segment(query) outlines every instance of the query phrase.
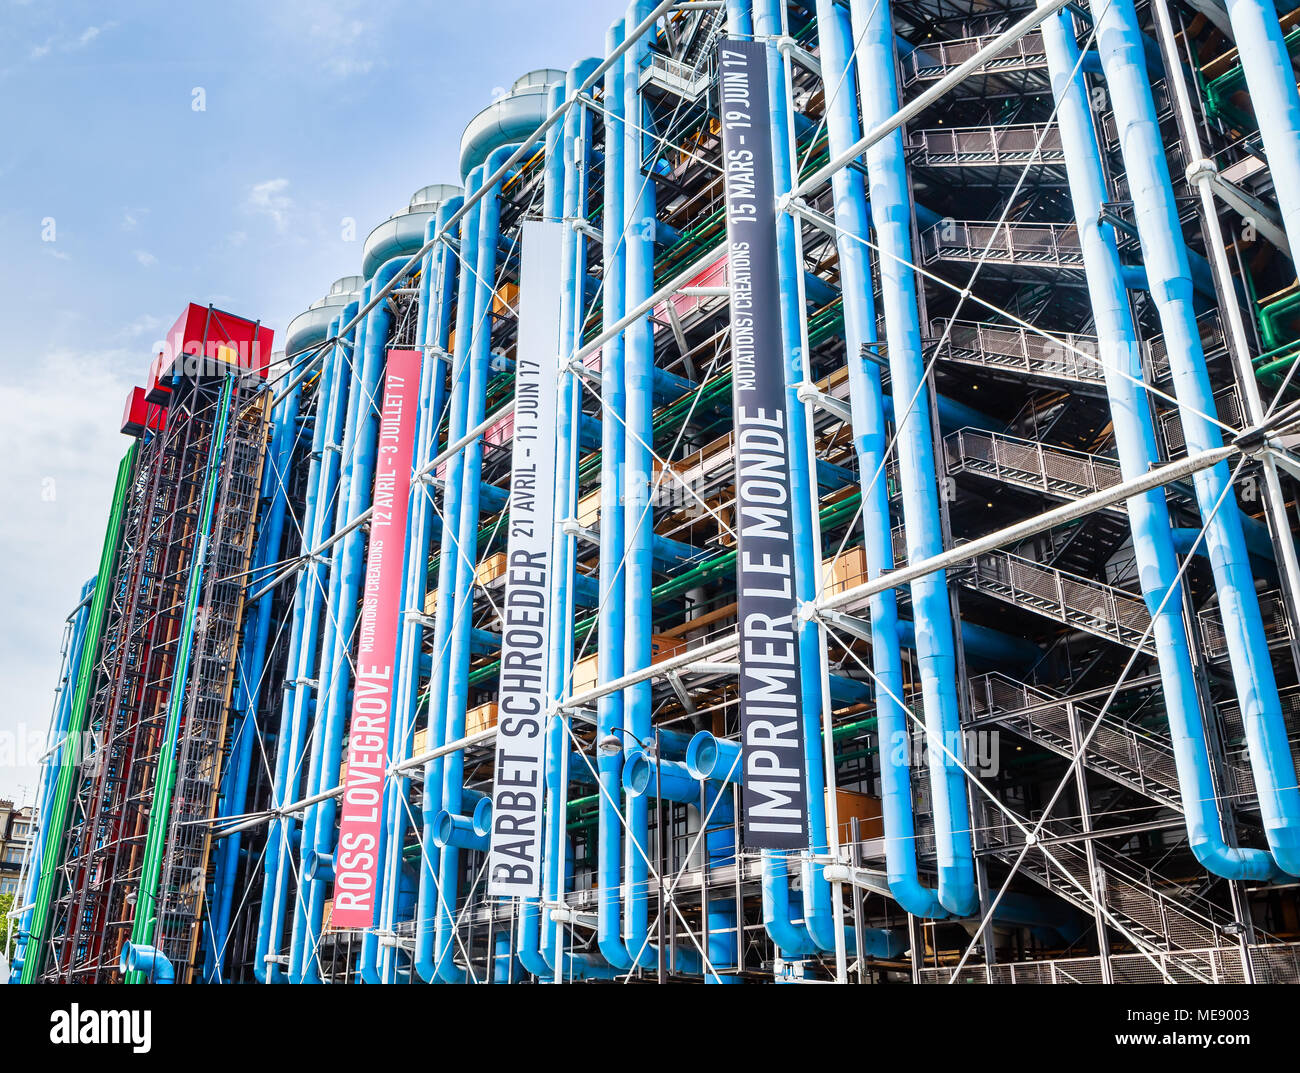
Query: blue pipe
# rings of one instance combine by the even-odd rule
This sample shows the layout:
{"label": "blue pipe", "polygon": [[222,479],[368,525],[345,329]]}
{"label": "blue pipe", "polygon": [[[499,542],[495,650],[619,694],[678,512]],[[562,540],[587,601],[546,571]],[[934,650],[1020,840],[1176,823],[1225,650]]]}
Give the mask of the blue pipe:
{"label": "blue pipe", "polygon": [[[573,656],[573,607],[575,602],[576,558],[573,537],[562,532],[562,522],[576,511],[578,445],[574,443],[573,428],[581,412],[581,387],[576,377],[567,371],[560,373],[557,409],[557,465],[555,487],[556,522],[552,542],[551,614],[555,625],[549,637],[549,695],[553,700],[565,692]],[[569,751],[562,720],[553,718],[548,725],[546,775],[548,805],[543,846],[543,885],[548,900],[557,901],[571,878],[558,867],[566,835],[563,819],[565,790],[561,761]],[[588,210],[590,115],[586,109],[575,108],[566,113],[560,145],[563,155],[562,213],[566,221],[585,216]],[[578,282],[586,277],[586,243],[570,225],[563,230],[561,272],[561,301],[558,353],[566,357],[574,354],[584,318],[585,295]],[[562,950],[562,930],[546,916],[541,917],[539,939],[540,957],[557,980],[577,976],[584,978],[612,976],[613,971],[600,960]],[[575,62],[566,75],[564,98],[570,99],[599,63],[595,58]]]}
{"label": "blue pipe", "polygon": [[[1024,669],[1038,662],[1043,652],[1033,642],[1023,638],[1015,637],[994,629],[963,621],[959,626],[963,647],[969,657],[980,662]],[[917,646],[915,622],[907,620],[898,620],[897,627],[899,642],[903,648],[915,650]]]}
{"label": "blue pipe", "polygon": [[[311,699],[306,681],[315,672],[320,606],[323,595],[323,564],[308,560],[297,574],[290,627],[290,644],[277,742],[272,794],[276,809],[296,799]],[[342,439],[348,396],[351,338],[335,342],[317,383],[318,403],[303,515],[305,520],[300,550],[306,556],[332,531],[330,503],[338,487],[340,454],[337,446]],[[263,858],[263,890],[255,951],[254,977],[260,982],[281,982],[285,976],[277,963],[268,965],[267,956],[278,956],[282,936],[290,861],[299,827],[296,820],[284,816],[269,824]],[[355,316],[359,304],[352,301],[330,325],[330,336],[337,336],[343,324]]]}
{"label": "blue pipe", "polygon": [[[1243,535],[1249,555],[1261,569],[1269,569],[1274,561],[1274,549],[1266,528],[1255,519],[1244,515],[1242,519],[1243,527]],[[1176,527],[1173,532],[1175,550],[1180,554],[1196,554],[1203,557],[1208,557],[1208,552],[1204,541],[1199,540],[1200,530],[1195,528]]]}
{"label": "blue pipe", "polygon": [[464,815],[443,810],[436,815],[434,822],[434,842],[440,848],[452,847],[458,849],[486,852],[489,847],[492,809],[490,799],[485,799],[476,806],[471,815]]}
{"label": "blue pipe", "polygon": [[[420,641],[423,627],[406,613],[423,610],[433,515],[424,487],[416,485],[410,492],[404,559],[403,615],[398,627],[397,679],[388,749],[389,761],[407,758],[413,741],[421,666]],[[450,315],[450,297],[444,285],[451,251],[442,243],[422,261],[415,340],[422,346],[421,381],[413,469],[418,469],[434,456],[440,398],[444,385],[444,371],[437,353],[445,346]],[[399,776],[388,779],[382,808],[380,858],[383,863],[377,877],[380,930],[392,931],[402,894],[402,855],[407,816],[403,803],[409,792],[410,778]],[[363,938],[358,972],[366,983],[397,982],[397,948],[390,945],[380,950],[378,933],[370,930]],[[456,196],[440,206],[426,224],[425,242],[432,238],[464,200]],[[439,282],[436,309],[431,309],[432,280],[436,262]]]}
{"label": "blue pipe", "polygon": [[[653,560],[653,519],[649,496],[652,472],[654,339],[649,317],[642,317],[626,329],[624,370],[625,412],[623,510],[623,565],[625,584],[623,673],[634,672],[651,664]],[[644,35],[623,54],[622,227],[626,247],[624,262],[624,307],[633,309],[654,291],[654,237],[656,214],[656,187],[641,170],[646,153],[654,151],[655,142],[648,134],[649,116],[643,106],[639,85],[641,69],[649,54],[650,39]],[[643,950],[641,965],[651,964],[658,957],[648,940],[649,928],[648,802],[645,797],[628,797],[625,802],[624,857],[625,885],[618,889],[624,899],[623,938],[630,958]],[[624,763],[639,743],[651,737],[651,683],[645,680],[623,691]],[[647,0],[637,0],[628,6],[624,23],[628,29],[642,22],[654,5]]]}
{"label": "blue pipe", "polygon": [[[459,551],[454,561],[456,599],[451,618],[445,740],[456,740],[464,735],[469,687],[470,631],[478,529],[483,450],[482,438],[477,438],[462,450],[461,496],[458,539]],[[473,428],[484,420],[491,353],[491,303],[497,271],[501,185],[500,181],[481,199],[470,333],[468,405],[466,417],[467,428]],[[440,896],[436,914],[435,943],[435,971],[438,978],[448,983],[463,982],[466,973],[454,962],[454,918],[460,874],[460,853],[456,846],[443,846],[438,866]],[[444,758],[441,810],[458,814],[462,807],[464,756],[459,750]],[[515,145],[495,147],[488,156],[482,175],[492,175],[516,149]]]}
{"label": "blue pipe", "polygon": [[[447,243],[442,243],[427,256],[421,271],[421,295],[416,337],[424,346],[421,399],[415,467],[420,470],[437,454],[438,432],[446,391],[446,375],[440,355],[447,351],[457,256]],[[422,675],[432,676],[432,658],[426,668],[422,655],[423,625],[420,620],[404,616],[400,629],[395,710],[402,759],[408,757],[412,749]],[[425,605],[428,559],[434,533],[435,512],[425,488],[412,492],[403,604],[405,609],[422,611]],[[392,826],[388,837],[380,927],[388,931],[395,925],[407,816],[403,802],[409,797],[410,779],[402,776],[390,788],[389,821]],[[454,197],[441,204],[426,229],[426,242],[446,227],[451,215],[463,205],[463,197]],[[389,946],[380,955],[379,973],[384,982],[397,982],[397,959]],[[422,853],[419,872],[421,888],[430,862],[428,856]]]}
{"label": "blue pipe", "polygon": [[[1220,429],[1202,415],[1216,412],[1194,310],[1191,276],[1144,60],[1138,20],[1131,0],[1108,0],[1096,18],[1098,47],[1111,95],[1153,299],[1159,312],[1189,454],[1221,447]],[[1221,611],[1226,640],[1265,831],[1276,864],[1289,875],[1300,875],[1300,794],[1241,525],[1226,461],[1193,477]]]}
{"label": "blue pipe", "polygon": [[[873,219],[881,252],[880,269],[892,387],[896,398],[915,402],[909,416],[896,429],[909,562],[916,562],[943,552],[928,386],[923,379],[924,363],[914,274],[907,179],[901,129],[868,150],[867,163]],[[960,721],[956,689],[956,655],[945,571],[940,571],[911,583],[929,755],[930,788],[935,818],[940,903],[952,916],[969,916],[978,906],[965,779],[957,762],[941,746],[959,751]],[[889,3],[853,0],[851,7],[853,34],[858,43],[857,69],[864,127],[872,128],[890,117],[899,107]]]}
{"label": "blue pipe", "polygon": [[[452,621],[457,603],[456,585],[462,506],[463,452],[456,452],[446,463],[443,485],[443,521],[440,545],[432,662],[428,688],[427,745],[434,749],[447,742],[447,684],[451,665],[447,657]],[[460,250],[456,310],[456,325],[448,420],[448,444],[461,439],[468,428],[470,380],[470,345],[474,316],[475,270],[482,200],[473,204],[460,222]],[[440,810],[445,758],[438,758],[425,764],[422,807],[422,863],[417,899],[415,971],[424,982],[434,982],[436,975],[436,923],[438,915],[438,871],[442,855],[433,840],[435,817]],[[474,196],[482,186],[482,167],[473,169],[466,183],[467,196]]]}
{"label": "blue pipe", "polygon": [[175,985],[175,971],[173,965],[163,953],[154,946],[132,943],[128,941],[123,944],[119,961],[119,973],[143,972],[147,982],[159,985]]}
{"label": "blue pipe", "polygon": [[[316,695],[311,707],[311,749],[305,788],[308,796],[316,796],[325,777],[321,770],[326,767],[328,702],[340,620],[332,610],[338,608],[344,582],[340,558],[343,544],[335,542],[329,560],[329,581],[323,605],[324,625],[319,643],[319,662],[313,687]],[[352,517],[350,490],[356,455],[355,444],[361,405],[370,406],[363,371],[370,321],[368,316],[359,323],[347,375],[349,385],[340,450],[338,482],[334,502],[334,533],[340,533]],[[290,942],[288,980],[292,983],[319,980],[312,964],[304,965],[304,956],[310,960],[310,950],[306,943],[309,882],[323,882],[307,864],[318,855],[315,845],[315,832],[318,810],[314,804],[305,810],[300,830],[296,834],[296,846],[284,848],[299,855]],[[368,302],[373,292],[373,281],[363,286],[359,306]],[[284,868],[281,874],[287,882],[290,868]]]}
{"label": "blue pipe", "polygon": [[[331,555],[325,580],[325,564],[308,561],[307,607],[314,613],[318,603],[324,615],[320,630],[310,628],[304,639],[295,688],[292,754],[285,764],[286,777],[293,772],[282,792],[286,802],[298,799],[310,717],[313,746],[303,789],[312,794],[318,785],[325,708],[322,684],[328,677],[333,648],[334,616],[329,612],[338,596],[341,578]],[[339,432],[337,438],[327,443],[322,461],[322,491],[326,491],[326,475],[330,476],[329,496],[318,494],[321,535],[338,533],[347,521],[348,498],[346,494],[352,462],[350,445],[356,421],[355,411],[360,398],[361,354],[365,338],[366,320],[361,320],[349,345],[339,346],[337,392],[332,401],[331,425]],[[301,982],[301,875],[293,877],[289,854],[309,852],[315,812],[309,809],[300,823],[286,819],[280,850],[283,859],[276,869],[277,890],[265,956],[278,955],[283,923],[282,887],[292,880],[296,887],[289,947],[289,982]],[[274,964],[267,972],[269,981],[283,979],[282,971]],[[369,298],[370,289],[367,283],[352,314]]]}
{"label": "blue pipe", "polygon": [[634,748],[625,759],[622,776],[623,788],[629,796],[657,795],[668,801],[687,804],[697,804],[700,799],[700,784],[684,762],[664,759],[657,762],[655,758],[640,748]]}
{"label": "blue pipe", "polygon": [[1294,260],[1300,253],[1300,93],[1276,9],[1257,0],[1226,0],[1227,12],[1237,44],[1239,57],[1259,128],[1282,219]]}
{"label": "blue pipe", "polygon": [[[258,706],[274,601],[269,592],[257,604],[253,628],[246,633],[237,666],[234,710],[241,713],[224,775],[219,815],[225,817],[241,815],[245,809],[252,759],[258,735]],[[291,471],[302,432],[298,419],[303,385],[297,384],[275,409],[269,461],[262,479],[261,500],[266,504],[257,536],[253,571],[249,579],[249,588],[261,588],[274,573],[280,556]],[[220,980],[221,963],[227,943],[242,841],[241,832],[235,832],[220,843],[215,852],[215,901],[210,928],[203,929],[205,956],[204,979],[210,982]]]}
{"label": "blue pipe", "polygon": [[[624,343],[621,335],[609,339],[601,348],[601,383],[602,431],[598,625],[598,683],[603,684],[621,676],[624,670],[625,576],[622,567],[624,540],[623,496],[626,395],[624,381]],[[626,248],[622,235],[624,166],[624,72],[622,63],[614,63],[604,75],[605,131],[603,222],[602,226],[603,290],[602,328],[607,332],[625,314],[624,279]],[[634,951],[629,951],[621,933],[622,837],[618,806],[621,793],[622,751],[599,751],[596,759],[600,782],[597,843],[598,948],[609,965],[625,971],[632,967]],[[623,692],[612,692],[597,700],[598,739],[623,732]],[[618,48],[624,38],[627,23],[620,18],[606,33],[606,56]]]}
{"label": "blue pipe", "polygon": [[48,824],[50,802],[57,780],[71,709],[72,699],[83,656],[86,630],[96,579],[92,578],[82,586],[76,611],[72,615],[72,626],[60,694],[47,739],[47,748],[51,752],[43,765],[37,799],[37,824],[29,857],[27,884],[21,896],[21,904],[27,907],[20,919],[15,938],[14,956],[11,966],[11,982],[16,982],[20,974],[31,927],[31,922]]}
{"label": "blue pipe", "polygon": [[[841,232],[837,240],[842,280],[853,433],[863,485],[864,549],[869,580],[894,567],[888,483],[882,471],[886,441],[880,366],[862,357],[864,347],[877,347],[876,320],[867,247],[868,212],[862,176],[846,167],[832,177],[835,221]],[[936,893],[920,883],[915,848],[915,829],[910,768],[906,751],[880,750],[882,804],[888,884],[897,902],[908,912],[927,919],[948,916]],[[817,11],[824,85],[837,87],[827,102],[828,143],[831,154],[837,156],[861,137],[856,104],[856,78],[850,67],[852,31],[847,11],[830,0],[818,0]],[[895,589],[872,596],[869,606],[872,635],[873,673],[888,690],[876,688],[879,739],[891,742],[909,734],[906,713],[888,694],[903,697],[902,640]],[[697,749],[711,758],[711,747],[703,744]]]}
{"label": "blue pipe", "polygon": [[[1096,328],[1103,353],[1115,356],[1103,363],[1122,475],[1127,479],[1148,471],[1158,458],[1150,405],[1143,388],[1128,377],[1142,378],[1137,336],[1124,286],[1113,231],[1099,224],[1100,207],[1107,200],[1104,176],[1090,112],[1085,81],[1079,69],[1079,50],[1064,16],[1046,19],[1042,30],[1058,111],[1058,118]],[[1127,505],[1144,600],[1153,618],[1153,631],[1190,843],[1198,860],[1215,872],[1241,878],[1256,872],[1266,876],[1272,869],[1267,853],[1230,847],[1224,841],[1189,645],[1168,508],[1162,490],[1131,498]]]}

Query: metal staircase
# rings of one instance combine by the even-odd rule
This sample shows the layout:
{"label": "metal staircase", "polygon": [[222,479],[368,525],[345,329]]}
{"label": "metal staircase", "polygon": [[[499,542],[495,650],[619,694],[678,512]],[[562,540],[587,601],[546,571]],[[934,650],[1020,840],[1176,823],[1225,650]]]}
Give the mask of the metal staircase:
{"label": "metal staircase", "polygon": [[[1256,954],[1256,948],[1242,949],[1231,916],[1213,903],[1174,884],[1150,870],[1137,866],[1095,838],[1092,843],[1097,893],[1110,916],[1145,946],[1167,974],[1178,982],[1238,982],[1248,977],[1243,959],[1249,955],[1258,982],[1294,982],[1294,958],[1279,961]],[[1090,915],[1093,911],[1089,851],[1067,840],[1078,833],[1059,825],[1044,825],[1038,844],[1026,853],[1018,872]],[[987,817],[983,851],[1007,863],[1016,861],[1024,847],[1022,832],[1004,817]],[[1133,972],[1116,974],[1116,982],[1160,982],[1161,974],[1144,954],[1121,959]],[[1094,978],[1077,982],[1100,982],[1099,964]]]}
{"label": "metal staircase", "polygon": [[[1121,483],[1122,477],[1118,462],[1103,457],[1004,434],[966,428],[950,434],[944,441],[947,470],[950,475],[965,472],[986,476],[1016,486],[1066,499],[1076,499]],[[1121,503],[1114,510],[1125,511]]]}
{"label": "metal staircase", "polygon": [[1071,334],[1061,335],[1058,341],[1020,327],[992,324],[974,321],[954,321],[944,340],[945,320],[931,321],[931,349],[936,348],[940,359],[995,372],[1009,372],[1028,379],[1057,385],[1064,383],[1096,393],[1104,388],[1104,369],[1098,356],[1098,342],[1093,336]]}
{"label": "metal staircase", "polygon": [[985,181],[996,182],[1000,169],[1007,167],[1023,168],[1027,164],[1040,165],[1042,177],[1064,180],[1064,155],[1059,130],[1056,125],[1030,124],[954,128],[942,127],[909,131],[907,147],[910,161],[917,167],[952,169],[971,169],[989,173]]}
{"label": "metal staircase", "polygon": [[[974,76],[956,88],[957,92],[974,95],[987,94],[990,82],[993,90],[1024,90],[1031,87],[1048,88],[1047,65],[1044,42],[1040,31],[1035,30],[1007,46],[1004,50],[982,65]],[[901,57],[901,81],[904,88],[942,79],[964,63],[998,36],[990,34],[943,41],[928,40],[923,48],[917,48]]]}
{"label": "metal staircase", "polygon": [[[1082,760],[1086,768],[1165,806],[1182,811],[1181,796],[1171,739],[1163,731],[1137,727],[1114,715],[1040,687],[1030,686],[995,671],[969,680],[973,724],[997,723],[1069,760],[1078,754],[1075,734],[1089,738]],[[1247,765],[1230,761],[1224,764],[1224,780],[1235,797],[1253,796],[1253,781]]]}
{"label": "metal staircase", "polygon": [[979,556],[960,577],[967,587],[1037,613],[1065,625],[1088,632],[1130,648],[1139,647],[1145,653],[1155,655],[1155,644],[1146,633],[1151,619],[1142,599],[1121,589],[1035,562],[1006,551],[998,551]]}
{"label": "metal staircase", "polygon": [[677,46],[678,58],[651,49],[640,74],[639,86],[651,85],[690,102],[698,101],[712,84],[711,47],[721,34],[724,24],[724,13],[719,9],[705,9],[699,11],[689,27],[676,40],[671,21],[667,24],[671,35],[668,44]]}
{"label": "metal staircase", "polygon": [[999,269],[1013,268],[1018,275],[1027,270],[1082,279],[1083,254],[1077,230],[1073,224],[1035,223],[999,223],[995,221],[964,221],[940,220],[921,234],[922,262],[928,266],[940,262],[982,264],[982,271],[997,275]]}

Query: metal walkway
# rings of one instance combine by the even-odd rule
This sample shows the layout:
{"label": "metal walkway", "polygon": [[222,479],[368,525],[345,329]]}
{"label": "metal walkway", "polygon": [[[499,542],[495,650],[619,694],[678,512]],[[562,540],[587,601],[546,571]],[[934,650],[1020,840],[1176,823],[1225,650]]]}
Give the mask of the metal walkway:
{"label": "metal walkway", "polygon": [[1027,271],[1036,273],[1049,272],[1056,276],[1066,273],[1066,281],[1082,282],[1084,260],[1077,229],[1071,224],[1033,223],[999,223],[995,221],[965,221],[941,220],[921,233],[922,263],[928,267],[939,262],[982,264],[981,272],[1013,269],[1017,277]]}
{"label": "metal walkway", "polygon": [[[1049,87],[1045,49],[1040,31],[1035,30],[1007,46],[1003,51],[981,66],[976,74],[955,88],[957,94],[975,96],[990,96],[1002,91],[1021,91],[1031,88],[1045,89]],[[937,81],[947,76],[994,40],[997,35],[990,34],[950,40],[928,42],[924,48],[917,48],[901,57],[901,83],[904,88]]]}
{"label": "metal walkway", "polygon": [[[1066,499],[1075,499],[1121,484],[1122,476],[1118,462],[1103,457],[1004,434],[966,428],[950,434],[944,441],[948,474],[974,473],[1027,489]],[[1125,511],[1122,503],[1114,510]]]}
{"label": "metal walkway", "polygon": [[1040,181],[1049,180],[1056,184],[1065,183],[1064,155],[1058,126],[1033,123],[959,128],[939,127],[909,131],[907,146],[909,160],[915,167],[941,169],[946,173],[961,172],[967,184],[997,186],[1029,164],[1037,166],[1036,178]]}

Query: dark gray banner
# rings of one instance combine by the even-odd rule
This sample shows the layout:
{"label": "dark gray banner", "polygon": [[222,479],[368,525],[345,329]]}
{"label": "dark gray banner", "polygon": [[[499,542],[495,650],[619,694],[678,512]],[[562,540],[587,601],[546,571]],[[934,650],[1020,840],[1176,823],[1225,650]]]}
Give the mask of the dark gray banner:
{"label": "dark gray banner", "polygon": [[746,847],[796,850],[807,846],[807,807],[796,613],[793,507],[790,485],[790,441],[782,343],[766,43],[725,39],[718,52],[727,223],[735,425],[738,548],[737,573],[742,741],[744,772],[743,814]]}

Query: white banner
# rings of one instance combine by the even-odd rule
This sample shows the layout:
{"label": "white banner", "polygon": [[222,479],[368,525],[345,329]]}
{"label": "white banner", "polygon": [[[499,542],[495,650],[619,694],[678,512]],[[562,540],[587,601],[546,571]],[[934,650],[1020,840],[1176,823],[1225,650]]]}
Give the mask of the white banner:
{"label": "white banner", "polygon": [[523,226],[518,337],[515,374],[515,399],[505,591],[501,611],[503,621],[488,892],[495,897],[540,896],[548,672],[548,625],[556,450],[556,418],[563,225],[557,221],[526,221]]}

